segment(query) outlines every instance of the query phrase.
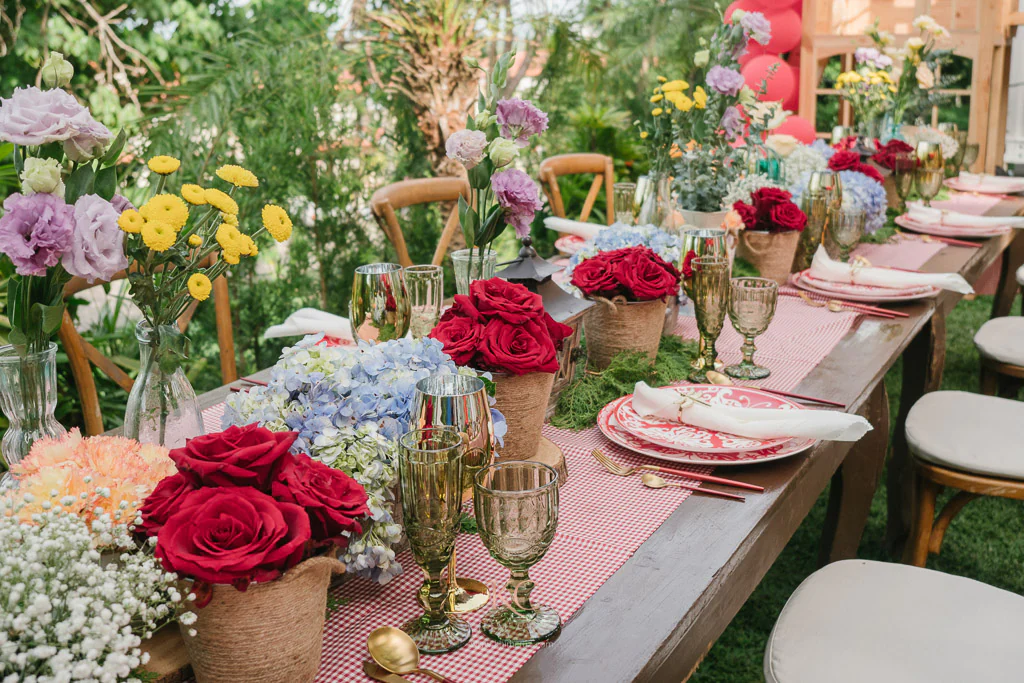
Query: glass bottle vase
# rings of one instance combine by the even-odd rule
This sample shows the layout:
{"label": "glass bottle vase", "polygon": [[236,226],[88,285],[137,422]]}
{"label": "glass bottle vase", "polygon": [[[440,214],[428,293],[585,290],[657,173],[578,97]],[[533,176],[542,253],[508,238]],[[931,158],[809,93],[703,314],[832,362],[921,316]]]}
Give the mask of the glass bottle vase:
{"label": "glass bottle vase", "polygon": [[[56,357],[56,343],[50,343],[44,352],[19,354],[18,349],[11,345],[0,347],[0,408],[8,421],[8,427],[0,444],[0,454],[8,467],[23,460],[36,441],[46,437],[59,438],[67,433],[54,417],[57,400]],[[0,483],[0,489],[10,480],[6,473]]]}
{"label": "glass bottle vase", "polygon": [[186,439],[204,434],[202,417],[195,391],[186,376],[181,365],[181,358],[163,347],[161,341],[147,322],[141,320],[136,329],[136,335],[140,349],[140,369],[128,398],[124,422],[124,435],[144,443],[151,443],[173,448],[184,446]]}
{"label": "glass bottle vase", "polygon": [[472,281],[489,279],[494,276],[497,263],[497,256],[495,251],[487,248],[482,255],[479,248],[463,249],[451,253],[456,285],[457,294],[467,295],[469,291],[469,286]]}

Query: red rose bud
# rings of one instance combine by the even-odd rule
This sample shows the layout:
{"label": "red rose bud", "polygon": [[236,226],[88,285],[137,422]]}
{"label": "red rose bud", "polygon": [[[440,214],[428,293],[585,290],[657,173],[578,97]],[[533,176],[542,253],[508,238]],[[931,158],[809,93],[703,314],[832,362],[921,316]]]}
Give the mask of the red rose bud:
{"label": "red rose bud", "polygon": [[746,230],[755,230],[757,225],[757,209],[752,205],[742,202],[735,202],[732,208],[739,214]]}
{"label": "red rose bud", "polygon": [[857,152],[849,151],[838,151],[829,159],[828,168],[834,171],[851,170],[855,170],[856,166],[861,165],[861,160],[860,156]]}
{"label": "red rose bud", "polygon": [[297,436],[295,432],[272,432],[254,423],[243,427],[233,426],[222,432],[201,436],[188,440],[184,447],[171,450],[169,454],[181,473],[188,477],[197,485],[214,486],[251,486],[261,490],[267,490],[280,460],[288,451]]}
{"label": "red rose bud", "polygon": [[180,509],[182,498],[196,488],[192,480],[188,477],[178,472],[161,480],[146,498],[140,510],[142,522],[138,530],[148,536],[153,536],[157,534],[170,516]]}
{"label": "red rose bud", "polygon": [[490,320],[484,329],[480,350],[481,369],[518,375],[534,372],[554,373],[558,370],[555,344],[546,326],[542,323],[532,320],[521,324],[512,324],[496,316]]}
{"label": "red rose bud", "polygon": [[484,327],[482,323],[470,318],[457,315],[449,315],[451,308],[427,336],[442,343],[444,352],[449,355],[457,365],[470,365],[482,339]]}
{"label": "red rose bud", "polygon": [[631,301],[648,301],[665,298],[678,293],[680,273],[676,268],[659,257],[655,252],[645,247],[636,247],[617,264],[616,274],[622,284],[631,294]]}
{"label": "red rose bud", "polygon": [[607,256],[602,256],[607,252],[599,252],[596,256],[581,260],[573,270],[571,283],[582,291],[586,296],[601,296],[610,298],[616,294],[621,287],[614,268],[609,267],[609,260]]}
{"label": "red rose bud", "polygon": [[474,305],[482,315],[492,317],[496,315],[511,323],[521,323],[539,318],[544,309],[541,296],[529,290],[523,285],[508,282],[499,278],[493,278],[486,280],[476,280],[470,284],[470,296]]}
{"label": "red rose bud", "polygon": [[787,202],[776,206],[772,208],[771,213],[772,232],[798,231],[802,231],[806,225],[807,217],[804,212],[791,202]]}
{"label": "red rose bud", "polygon": [[684,256],[682,269],[681,273],[684,279],[688,279],[692,277],[694,272],[692,263],[693,259],[697,258],[697,253],[693,250],[689,250]]}

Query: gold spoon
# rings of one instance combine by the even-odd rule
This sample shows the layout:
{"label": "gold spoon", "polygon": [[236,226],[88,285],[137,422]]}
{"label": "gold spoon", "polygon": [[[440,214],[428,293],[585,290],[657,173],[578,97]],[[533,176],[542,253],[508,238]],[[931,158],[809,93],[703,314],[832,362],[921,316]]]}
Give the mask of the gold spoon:
{"label": "gold spoon", "polygon": [[845,308],[842,302],[835,300],[830,300],[826,303],[817,301],[812,299],[805,293],[802,292],[798,294],[805,302],[815,307],[827,307],[830,312],[842,312]]}
{"label": "gold spoon", "polygon": [[677,487],[693,491],[693,493],[699,493],[706,494],[743,502],[745,497],[716,490],[697,487],[675,482],[669,482],[659,476],[652,473],[643,473],[641,480],[643,485],[648,488],[659,489],[669,487]]}
{"label": "gold spoon", "polygon": [[715,385],[730,386],[735,385],[731,378],[724,374],[713,370],[709,370],[705,373],[707,378],[710,383]]}
{"label": "gold spoon", "polygon": [[384,669],[389,672],[400,675],[416,673],[427,675],[439,681],[444,682],[449,680],[440,674],[426,669],[421,669],[419,665],[419,652],[415,643],[409,635],[397,628],[386,626],[375,629],[368,637],[367,646],[370,654],[374,661]]}

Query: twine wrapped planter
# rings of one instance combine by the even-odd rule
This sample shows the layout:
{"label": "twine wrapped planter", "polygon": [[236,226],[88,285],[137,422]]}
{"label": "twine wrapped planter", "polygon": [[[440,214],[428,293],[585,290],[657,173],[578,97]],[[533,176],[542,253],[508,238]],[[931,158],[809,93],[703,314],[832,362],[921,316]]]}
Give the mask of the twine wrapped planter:
{"label": "twine wrapped planter", "polygon": [[798,243],[801,235],[801,231],[789,231],[774,233],[745,230],[740,230],[735,257],[744,259],[756,267],[761,276],[775,281],[781,285],[786,284],[791,271]]}
{"label": "twine wrapped planter", "polygon": [[554,373],[533,372],[522,375],[500,374],[494,375],[496,409],[504,415],[507,425],[507,432],[504,438],[504,447],[500,449],[500,460],[527,460],[537,455],[543,425],[550,395],[555,377]]}
{"label": "twine wrapped planter", "polygon": [[653,364],[658,350],[665,322],[666,303],[660,299],[638,302],[628,302],[620,295],[611,300],[601,297],[590,297],[599,304],[587,311],[584,320],[584,331],[590,365],[599,370],[607,368],[613,358],[619,353],[625,351],[645,353]]}
{"label": "twine wrapped planter", "polygon": [[[314,681],[320,664],[328,585],[332,574],[345,572],[345,565],[334,557],[318,556],[298,564],[275,581],[251,585],[244,593],[229,585],[217,584],[213,586],[212,600],[205,606],[194,610],[199,620],[190,627],[180,625],[187,652],[198,683],[305,683]],[[194,638],[186,632],[192,627],[198,634]]]}

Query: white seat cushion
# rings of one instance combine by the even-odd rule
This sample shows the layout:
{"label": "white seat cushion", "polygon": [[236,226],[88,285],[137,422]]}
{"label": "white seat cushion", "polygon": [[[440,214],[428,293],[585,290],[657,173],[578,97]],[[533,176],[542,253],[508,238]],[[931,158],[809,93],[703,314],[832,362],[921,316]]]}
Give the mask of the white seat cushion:
{"label": "white seat cushion", "polygon": [[1011,316],[991,319],[983,324],[979,329],[974,338],[974,342],[982,356],[996,361],[1020,366],[1024,365],[1024,316]]}
{"label": "white seat cushion", "polygon": [[957,391],[938,391],[926,394],[911,408],[906,421],[906,436],[910,447],[916,456],[925,461],[956,470],[1005,478],[1024,479],[1024,403],[1014,400]]}
{"label": "white seat cushion", "polygon": [[969,579],[904,565],[850,559],[828,565],[804,580],[787,602],[775,625],[765,653],[764,668],[766,683],[1018,683],[1024,679],[1024,646],[1020,643],[1024,627],[1024,597]]}
{"label": "white seat cushion", "polygon": [[1016,271],[1016,279],[1019,284],[1024,288],[1024,264]]}

